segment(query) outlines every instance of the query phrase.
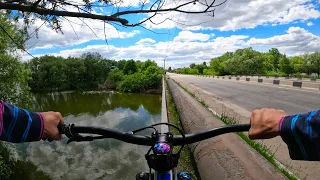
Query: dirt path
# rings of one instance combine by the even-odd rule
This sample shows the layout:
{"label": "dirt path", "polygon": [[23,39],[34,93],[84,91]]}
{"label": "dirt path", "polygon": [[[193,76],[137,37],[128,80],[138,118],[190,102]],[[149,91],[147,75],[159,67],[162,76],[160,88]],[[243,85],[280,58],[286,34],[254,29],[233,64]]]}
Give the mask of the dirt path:
{"label": "dirt path", "polygon": [[[193,151],[198,170],[202,179],[205,180],[239,179],[243,180],[252,179],[257,179],[261,180],[265,179],[271,180],[286,179],[275,168],[236,134],[226,134],[223,135],[190,145],[192,151]],[[186,132],[198,132],[206,129],[210,129],[215,127],[224,125],[220,120],[215,117],[195,99],[170,79],[169,78],[168,83],[175,103],[179,112],[183,127]]]}

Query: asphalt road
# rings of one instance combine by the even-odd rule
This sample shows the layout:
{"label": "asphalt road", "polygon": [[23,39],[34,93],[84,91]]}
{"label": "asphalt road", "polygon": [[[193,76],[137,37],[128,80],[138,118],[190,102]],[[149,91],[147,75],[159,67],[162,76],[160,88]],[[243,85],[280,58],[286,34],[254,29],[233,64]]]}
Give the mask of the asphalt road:
{"label": "asphalt road", "polygon": [[250,112],[255,109],[264,108],[271,108],[282,109],[290,114],[307,112],[316,109],[320,109],[320,91],[315,90],[313,91],[308,91],[301,89],[287,87],[283,87],[274,85],[269,85],[254,83],[240,82],[232,80],[226,79],[208,78],[192,76],[180,75],[172,75],[177,78],[194,85],[205,91],[213,94],[222,99],[241,107],[245,110]]}
{"label": "asphalt road", "polygon": [[[282,109],[291,114],[308,112],[315,109],[320,109],[320,90],[310,90],[269,84],[241,81],[203,77],[189,76],[185,75],[169,74],[171,78],[177,81],[190,91],[194,93],[201,98],[208,98],[206,99],[202,99],[209,107],[215,110],[219,113],[222,113],[221,103],[229,107],[225,111],[230,113],[232,109],[237,113],[232,115],[231,116],[237,117],[238,114],[242,116],[241,123],[248,123],[252,110],[262,108],[271,108]],[[272,153],[275,153],[275,157],[291,171],[297,175],[301,179],[310,180],[319,179],[320,173],[319,169],[320,165],[320,162],[296,161],[291,160],[288,152],[287,145],[282,141],[281,137],[279,137],[261,141]]]}

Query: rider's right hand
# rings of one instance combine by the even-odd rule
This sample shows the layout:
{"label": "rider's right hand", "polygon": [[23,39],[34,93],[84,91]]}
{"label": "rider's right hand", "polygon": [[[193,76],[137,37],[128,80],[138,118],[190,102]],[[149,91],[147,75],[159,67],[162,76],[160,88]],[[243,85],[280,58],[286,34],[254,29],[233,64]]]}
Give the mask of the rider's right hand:
{"label": "rider's right hand", "polygon": [[282,110],[264,108],[260,110],[256,110],[252,111],[251,117],[250,119],[251,127],[249,131],[249,138],[252,139],[267,139],[275,137],[279,135],[278,126],[279,128],[279,121],[284,117],[288,115]]}
{"label": "rider's right hand", "polygon": [[64,120],[62,116],[59,112],[42,112],[40,113],[43,119],[44,125],[44,130],[42,138],[43,140],[47,140],[48,139],[49,141],[56,140],[60,140],[62,139],[62,135],[61,134],[60,135],[57,127],[59,123],[64,124]]}

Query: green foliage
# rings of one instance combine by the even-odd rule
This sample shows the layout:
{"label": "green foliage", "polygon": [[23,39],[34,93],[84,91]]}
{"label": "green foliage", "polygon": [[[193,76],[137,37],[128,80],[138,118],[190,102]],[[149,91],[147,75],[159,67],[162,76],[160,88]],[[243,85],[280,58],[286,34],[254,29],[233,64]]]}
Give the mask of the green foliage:
{"label": "green foliage", "polygon": [[150,66],[157,66],[156,62],[151,60],[148,60],[146,61],[142,63],[141,62],[140,68],[141,66],[141,71],[147,70],[146,69]]}
{"label": "green foliage", "polygon": [[284,56],[280,58],[280,61],[279,66],[280,70],[286,74],[290,74],[293,73],[293,68],[290,63],[289,59]]}
{"label": "green foliage", "polygon": [[187,74],[193,74],[216,75],[222,76],[225,75],[263,75],[274,76],[293,75],[297,73],[304,73],[309,75],[313,73],[320,76],[320,53],[316,52],[311,54],[306,54],[302,56],[296,56],[288,58],[286,55],[280,53],[278,49],[274,48],[271,49],[267,52],[263,53],[256,51],[251,48],[246,48],[242,49],[237,49],[234,53],[228,52],[218,57],[212,58],[210,62],[210,66],[207,66],[206,63],[198,64],[192,63],[189,67],[178,69],[176,73]]}
{"label": "green foliage", "polygon": [[181,68],[183,69],[179,69],[178,68],[177,73],[182,74],[199,74],[199,73],[198,69],[186,68]]}
{"label": "green foliage", "polygon": [[[31,96],[30,89],[27,82],[31,79],[31,74],[30,70],[26,67],[24,63],[20,62],[13,52],[16,51],[16,48],[23,48],[24,44],[25,37],[24,31],[15,26],[9,21],[7,16],[0,12],[0,26],[6,30],[1,29],[0,32],[0,99],[10,103],[18,105],[18,106],[30,109],[31,107]],[[30,180],[46,180],[51,178],[42,172],[37,170],[36,166],[30,162],[26,162],[18,160],[12,158],[11,153],[9,149],[5,143],[0,142],[0,179],[7,180],[23,179]],[[13,38],[16,43],[13,43],[9,36]]]}
{"label": "green foliage", "polygon": [[75,90],[80,90],[105,89],[116,89],[121,91],[134,92],[144,92],[150,89],[157,89],[161,81],[162,70],[157,65],[154,61],[148,60],[147,61],[138,63],[133,60],[124,61],[124,60],[117,61],[104,59],[99,53],[86,53],[77,58],[69,57],[67,58],[51,56],[44,56],[31,59],[27,64],[32,72],[32,79],[29,84],[33,91],[52,91]]}
{"label": "green foliage", "polygon": [[[26,39],[26,31],[25,29],[21,29],[11,23],[8,17],[8,15],[2,12],[0,12],[0,27],[1,25],[0,34],[0,52],[1,54],[8,53],[12,53],[16,51],[16,49],[24,49],[24,43]],[[10,39],[10,37],[13,38],[14,42]]]}
{"label": "green foliage", "polygon": [[30,71],[16,58],[6,54],[0,54],[0,80],[1,78],[0,85],[0,99],[26,108],[30,107],[31,103],[31,95],[29,91],[30,89],[27,83],[28,80],[30,80]]}
{"label": "green foliage", "polygon": [[128,60],[125,65],[123,71],[125,75],[128,75],[136,73],[138,71],[138,67],[136,62],[133,60]]}
{"label": "green foliage", "polygon": [[148,67],[148,68],[143,71],[128,75],[124,76],[122,81],[118,83],[117,89],[124,92],[145,92],[149,89],[157,89],[160,87],[161,83],[162,73],[162,69],[157,66],[153,65],[149,66]]}

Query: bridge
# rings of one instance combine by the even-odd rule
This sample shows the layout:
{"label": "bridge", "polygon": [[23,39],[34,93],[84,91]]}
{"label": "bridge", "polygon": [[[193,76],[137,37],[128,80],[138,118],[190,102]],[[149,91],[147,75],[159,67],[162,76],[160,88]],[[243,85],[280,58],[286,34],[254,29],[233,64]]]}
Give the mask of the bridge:
{"label": "bridge", "polygon": [[[215,127],[223,124],[215,115],[223,115],[234,118],[241,123],[249,123],[250,114],[252,110],[266,107],[271,108],[282,109],[290,114],[309,112],[309,111],[320,108],[320,89],[319,91],[320,83],[316,81],[311,82],[305,79],[295,81],[307,84],[306,89],[302,86],[298,87],[293,85],[295,80],[283,79],[279,78],[280,83],[273,83],[273,80],[260,77],[253,77],[248,81],[248,77],[222,77],[183,75],[168,73],[168,83],[181,118],[184,129],[190,132],[198,131]],[[234,135],[224,135],[210,140],[196,146],[192,145],[190,146],[195,156],[199,172],[202,179],[285,179],[285,177],[278,172],[275,167],[270,167],[271,164],[261,157],[248,145],[240,138]],[[280,136],[269,140],[259,141],[267,146],[275,156],[277,166],[295,174],[299,179],[318,179],[320,172],[318,169],[320,162],[312,162],[294,161],[290,159],[286,144],[282,140]],[[256,79],[262,79],[269,83],[261,83]],[[224,149],[226,154],[221,153],[219,150]],[[202,103],[192,102],[196,99]],[[205,144],[211,144],[210,149]],[[191,97],[191,94],[196,98]]]}

